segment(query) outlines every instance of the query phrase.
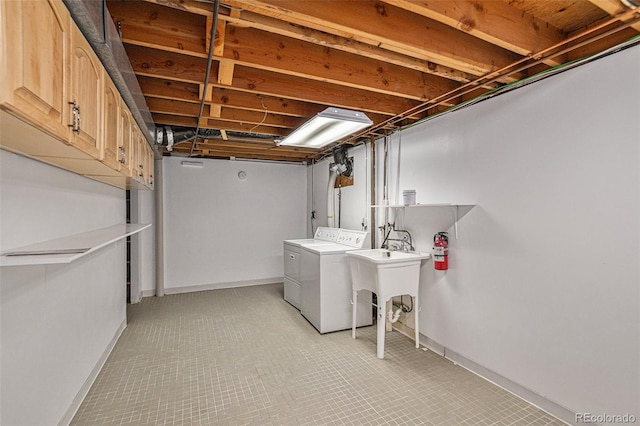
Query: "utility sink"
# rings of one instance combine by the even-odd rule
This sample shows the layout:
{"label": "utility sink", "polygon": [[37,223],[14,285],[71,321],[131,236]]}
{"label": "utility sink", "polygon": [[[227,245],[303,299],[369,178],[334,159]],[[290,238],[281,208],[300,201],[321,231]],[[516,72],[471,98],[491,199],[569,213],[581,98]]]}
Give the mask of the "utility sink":
{"label": "utility sink", "polygon": [[392,251],[384,249],[372,249],[370,250],[360,250],[346,253],[350,256],[362,258],[362,260],[377,264],[381,264],[386,263],[386,264],[403,263],[412,263],[418,260],[426,262],[431,256],[431,254],[419,252]]}
{"label": "utility sink", "polygon": [[385,309],[386,302],[395,296],[408,295],[414,298],[415,340],[417,349],[419,346],[418,305],[418,296],[420,272],[420,267],[431,258],[430,253],[393,251],[382,249],[373,249],[348,252],[352,282],[353,302],[352,313],[353,317],[352,326],[352,337],[356,338],[356,311],[358,291],[367,290],[377,294],[377,358],[384,359],[385,324],[386,320]]}

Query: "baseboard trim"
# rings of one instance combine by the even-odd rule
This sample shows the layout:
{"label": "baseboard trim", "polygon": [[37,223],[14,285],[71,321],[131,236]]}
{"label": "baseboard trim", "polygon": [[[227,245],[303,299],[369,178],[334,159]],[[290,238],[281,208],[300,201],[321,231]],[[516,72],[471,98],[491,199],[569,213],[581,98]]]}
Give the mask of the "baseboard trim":
{"label": "baseboard trim", "polygon": [[152,297],[150,296],[155,296],[156,293],[155,290],[145,290],[141,292],[141,298]]}
{"label": "baseboard trim", "polygon": [[[448,348],[425,335],[420,334],[420,344],[457,365],[475,374],[531,404],[553,416],[565,423],[571,425],[576,425],[576,413],[521,385],[491,370],[480,365],[458,353]],[[394,329],[399,332],[414,340],[414,330],[406,325],[399,323],[394,324]]]}
{"label": "baseboard trim", "polygon": [[244,281],[228,282],[216,283],[192,286],[184,287],[165,288],[165,294],[169,295],[202,291],[223,289],[243,287],[248,286],[272,284],[283,282],[283,277],[275,277],[271,278]]}
{"label": "baseboard trim", "polygon": [[103,367],[121,335],[126,327],[127,323],[125,319],[118,328],[115,333],[114,336],[99,359],[88,377],[74,399],[71,405],[67,410],[65,414],[58,423],[59,426],[63,426],[69,425],[82,403],[96,379],[99,373]]}

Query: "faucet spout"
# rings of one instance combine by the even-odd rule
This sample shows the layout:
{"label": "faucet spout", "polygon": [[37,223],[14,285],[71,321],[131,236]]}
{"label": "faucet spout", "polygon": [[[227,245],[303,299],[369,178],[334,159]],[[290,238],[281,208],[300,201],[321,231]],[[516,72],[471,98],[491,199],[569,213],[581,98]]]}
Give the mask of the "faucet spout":
{"label": "faucet spout", "polygon": [[[391,246],[399,250],[407,252],[411,251],[415,251],[412,240],[412,236],[408,230],[395,229],[391,224],[389,230],[383,242],[382,247],[392,250]],[[390,238],[390,235],[393,230],[399,238]],[[390,241],[394,241],[398,244],[389,244]]]}

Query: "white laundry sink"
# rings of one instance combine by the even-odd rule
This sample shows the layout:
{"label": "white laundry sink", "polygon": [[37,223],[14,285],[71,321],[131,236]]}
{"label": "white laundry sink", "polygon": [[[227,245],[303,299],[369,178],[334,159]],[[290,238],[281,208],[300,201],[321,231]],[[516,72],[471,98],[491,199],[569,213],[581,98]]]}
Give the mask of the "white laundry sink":
{"label": "white laundry sink", "polygon": [[[384,358],[384,346],[386,314],[384,310],[387,301],[395,296],[408,295],[414,298],[415,339],[416,343],[416,348],[419,347],[418,305],[418,296],[420,272],[421,265],[427,262],[431,257],[430,253],[391,251],[379,249],[348,251],[352,281],[353,302],[353,318],[356,318],[357,295],[358,291],[367,290],[377,294],[377,358]],[[352,328],[352,337],[355,338],[355,319]]]}
{"label": "white laundry sink", "polygon": [[371,249],[369,250],[360,250],[348,253],[349,255],[361,258],[365,261],[377,264],[409,263],[413,263],[415,261],[426,261],[432,256],[427,253],[418,252],[392,251],[384,249]]}
{"label": "white laundry sink", "polygon": [[353,286],[360,290],[366,289],[375,292],[383,300],[387,300],[391,297],[404,294],[413,294],[418,285],[420,268],[432,256],[428,253],[414,252],[390,251],[383,249],[372,249],[349,252]]}

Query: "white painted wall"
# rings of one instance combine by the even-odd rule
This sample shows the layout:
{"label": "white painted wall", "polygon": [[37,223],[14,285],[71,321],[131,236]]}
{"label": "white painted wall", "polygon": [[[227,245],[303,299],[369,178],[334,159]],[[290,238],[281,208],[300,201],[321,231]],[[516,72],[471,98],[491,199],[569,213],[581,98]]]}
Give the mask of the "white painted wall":
{"label": "white painted wall", "polygon": [[[417,189],[417,202],[473,202],[478,204],[459,221],[459,240],[451,239],[450,271],[436,274],[430,265],[423,269],[420,294],[422,302],[421,332],[450,350],[569,411],[614,414],[630,413],[640,418],[640,158],[640,46],[622,52],[452,114],[444,115],[402,133],[400,189]],[[452,213],[445,209],[407,209],[400,223],[412,232],[419,250],[430,250],[433,234],[452,225]],[[359,207],[344,212],[353,222],[361,216]],[[316,185],[314,195],[321,200],[326,190]],[[395,150],[399,137],[395,135],[392,144]]]}
{"label": "white painted wall", "polygon": [[[340,227],[347,229],[362,230],[363,218],[367,218],[364,223],[369,226],[370,207],[370,160],[367,146],[362,145],[349,149],[349,157],[354,157],[353,172],[354,184],[341,189],[342,193]],[[329,165],[334,162],[333,157],[331,156],[307,168],[307,179],[309,183],[307,191],[307,235],[311,238],[318,226],[327,226],[328,222],[327,214],[327,193],[329,174]],[[338,228],[339,204],[338,189],[334,189],[335,225]],[[310,216],[312,210],[316,211],[317,218],[314,222],[312,230]]]}
{"label": "white painted wall", "polygon": [[[144,190],[131,190],[131,223],[152,224],[151,228],[144,232],[136,234],[132,237],[132,281],[131,302],[136,303],[140,301],[143,296],[149,296],[155,294],[155,216],[154,191]],[[138,287],[133,284],[134,276],[138,281]],[[134,287],[137,287],[138,292],[134,292]],[[137,256],[138,262],[134,261],[135,256]]]}
{"label": "white painted wall", "polygon": [[[78,401],[73,402],[85,390],[86,382],[99,365],[125,322],[125,245],[121,242],[109,246],[68,265],[1,267],[0,274],[1,332],[0,336],[1,414],[0,423],[8,425],[51,425],[63,420]],[[2,251],[28,244],[101,228],[125,222],[125,191],[13,154],[0,151],[0,226]]]}
{"label": "white painted wall", "polygon": [[[227,287],[249,283],[278,282],[283,278],[283,239],[305,238],[306,167],[299,165],[238,161],[197,159],[205,165],[201,168],[182,167],[180,157],[165,157],[163,161],[165,264],[165,287],[168,293],[210,288]],[[246,180],[238,180],[238,171],[246,171]]]}

